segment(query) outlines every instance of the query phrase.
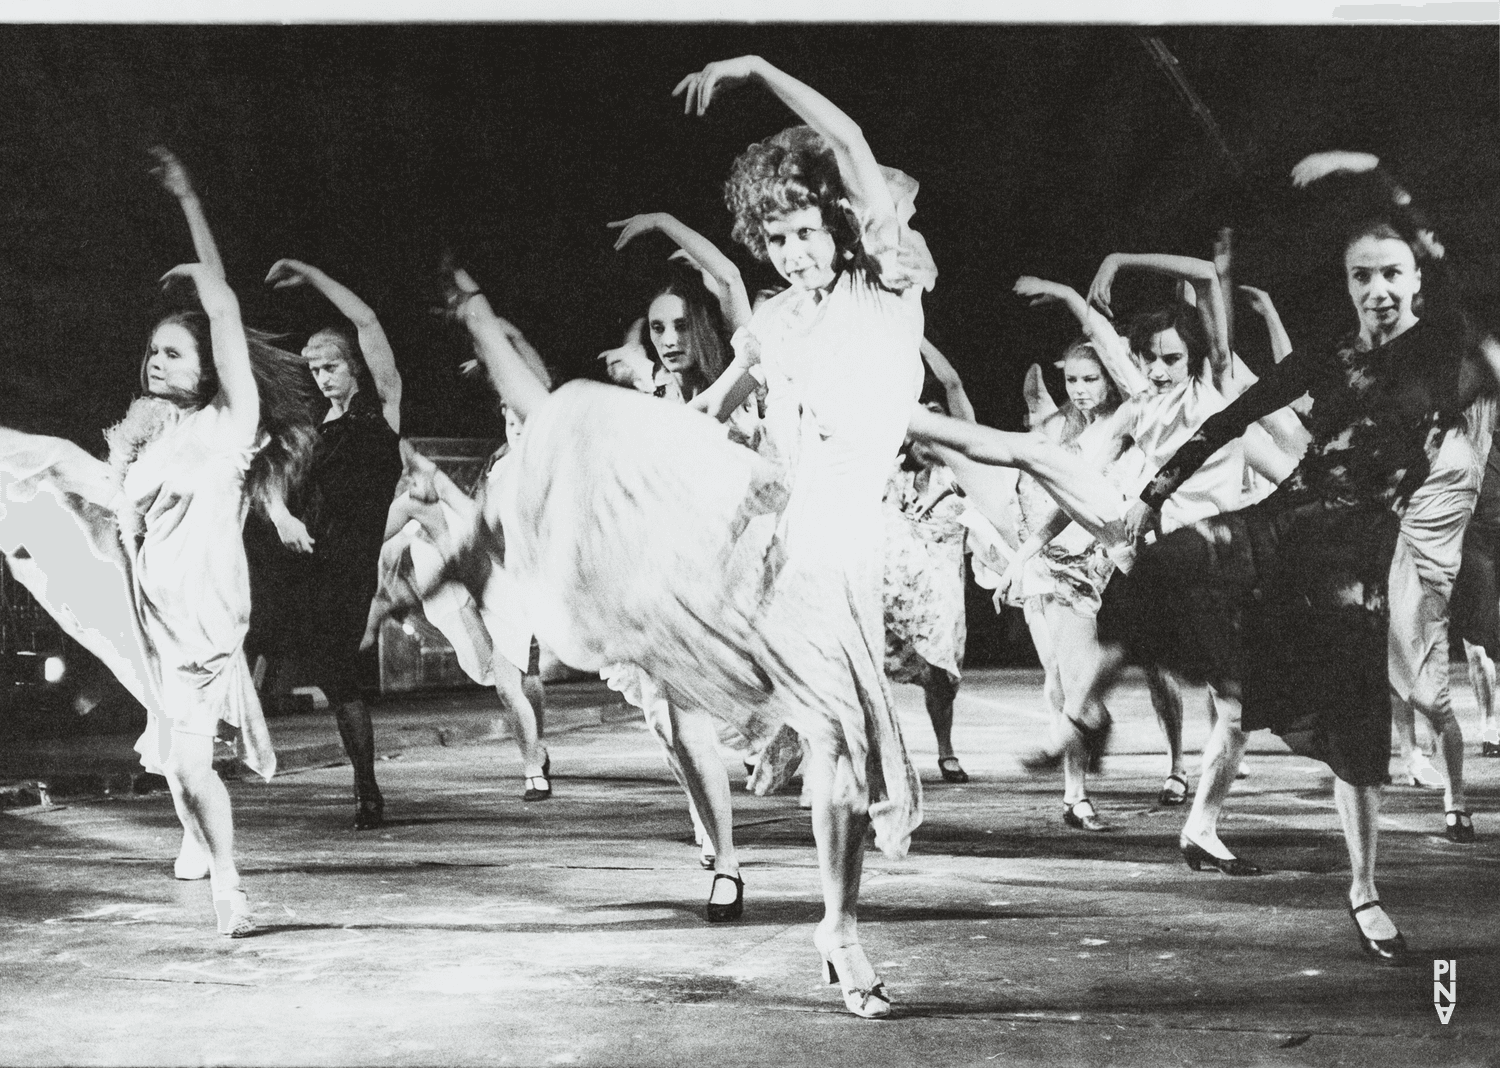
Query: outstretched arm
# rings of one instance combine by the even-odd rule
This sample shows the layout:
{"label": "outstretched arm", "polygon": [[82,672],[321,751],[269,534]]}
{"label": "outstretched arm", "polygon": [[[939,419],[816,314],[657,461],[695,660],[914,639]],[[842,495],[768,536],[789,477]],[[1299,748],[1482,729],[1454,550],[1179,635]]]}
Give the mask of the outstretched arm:
{"label": "outstretched arm", "polygon": [[770,89],[784,104],[825,139],[834,152],[852,206],[874,229],[877,240],[894,238],[896,223],[895,205],[878,164],[859,126],[826,97],[757,56],[747,56],[713,63],[680,81],[672,95],[683,95],[685,112],[704,115],[718,89],[756,79]]}
{"label": "outstretched arm", "polygon": [[156,146],[150,150],[158,161],[152,172],[162,183],[163,187],[177,199],[188,224],[197,260],[221,280],[228,278],[210,230],[201,204],[192,186],[187,171],[175,154],[163,146]]}
{"label": "outstretched arm", "polygon": [[609,227],[622,230],[614,246],[617,252],[635,238],[651,231],[661,232],[677,244],[689,263],[703,273],[718,301],[725,322],[731,333],[748,324],[751,316],[751,305],[739,269],[712,242],[668,213],[647,213],[608,223]]}
{"label": "outstretched arm", "polygon": [[1279,364],[1292,350],[1292,342],[1276,309],[1269,294],[1263,290],[1245,285],[1235,287],[1247,296],[1251,307],[1265,322],[1269,332],[1273,361]]}
{"label": "outstretched arm", "polygon": [[1209,358],[1215,386],[1221,389],[1230,372],[1230,351],[1225,303],[1217,269],[1212,262],[1190,257],[1167,254],[1136,254],[1112,253],[1102,262],[1089,291],[1089,303],[1109,313],[1113,279],[1120,270],[1136,269],[1162,273],[1192,286],[1196,297],[1196,305],[1209,341]]}
{"label": "outstretched arm", "polygon": [[356,327],[359,346],[380,398],[384,415],[392,430],[399,433],[402,382],[390,343],[373,310],[353,292],[317,268],[294,259],[280,259],[270,269],[265,280],[279,289],[310,285],[326,298]]}
{"label": "outstretched arm", "polygon": [[946,357],[924,336],[921,343],[921,354],[934,376],[944,389],[949,413],[955,418],[972,423],[977,422],[976,413],[967,395],[960,377]]}
{"label": "outstretched arm", "polygon": [[548,394],[544,367],[539,368],[540,358],[514,326],[494,313],[488,300],[480,291],[477,284],[466,271],[456,269],[450,299],[451,313],[469,328],[476,352],[502,401],[514,410],[523,421],[546,401]]}
{"label": "outstretched arm", "polygon": [[175,266],[162,277],[164,282],[179,279],[189,280],[195,285],[200,303],[209,319],[214,363],[220,383],[219,392],[212,403],[228,410],[232,424],[239,434],[241,444],[247,447],[253,444],[258,436],[260,416],[258,391],[251,367],[248,344],[240,317],[237,298],[222,277],[202,263]]}
{"label": "outstretched arm", "polygon": [[1087,302],[1072,287],[1031,276],[1021,276],[1013,287],[1016,294],[1028,300],[1031,307],[1055,302],[1063,304],[1077,319],[1086,336],[1094,345],[1106,370],[1123,396],[1129,398],[1149,390],[1149,383],[1130,356],[1127,342],[1120,335],[1111,322]]}

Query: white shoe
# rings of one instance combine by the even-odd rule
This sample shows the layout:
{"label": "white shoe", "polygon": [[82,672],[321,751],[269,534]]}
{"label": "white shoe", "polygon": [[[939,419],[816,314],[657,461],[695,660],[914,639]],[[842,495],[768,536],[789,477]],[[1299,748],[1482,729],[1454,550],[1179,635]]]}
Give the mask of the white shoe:
{"label": "white shoe", "polygon": [[1429,789],[1443,789],[1447,786],[1446,779],[1430,761],[1426,754],[1416,750],[1408,759],[1407,766],[1406,784]]}

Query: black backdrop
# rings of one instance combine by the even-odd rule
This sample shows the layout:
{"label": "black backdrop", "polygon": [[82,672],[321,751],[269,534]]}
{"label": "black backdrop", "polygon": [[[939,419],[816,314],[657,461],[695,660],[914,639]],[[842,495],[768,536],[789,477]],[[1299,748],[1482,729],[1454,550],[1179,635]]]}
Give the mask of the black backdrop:
{"label": "black backdrop", "polygon": [[[1497,284],[1500,35],[1492,28],[1195,27],[1157,30],[1217,120],[1249,180],[1240,186],[1130,27],[613,25],[612,26],[8,27],[0,42],[0,422],[100,446],[98,431],[125,408],[148,327],[164,306],[154,279],[192,251],[175,205],[147,174],[149,144],[168,143],[193,173],[250,323],[289,331],[294,346],[331,311],[309,293],[273,294],[260,280],[280,255],[312,261],[362,294],[387,324],[407,384],[405,430],[416,435],[493,435],[491,405],[455,379],[463,345],[432,318],[440,253],[450,247],[565,377],[598,373],[592,356],[617,342],[668,247],[654,238],[617,255],[603,223],[641,210],[669,210],[727,247],[720,185],[736,152],[792,121],[770,95],[747,89],[721,99],[705,119],[684,118],[670,88],[711,59],[755,51],[824,91],[860,123],[879,158],[923,182],[914,224],[927,237],[943,276],[926,303],[929,335],[957,364],[986,423],[1018,426],[1020,376],[1033,360],[1049,364],[1069,333],[1060,313],[1024,310],[1008,291],[1017,274],[1034,272],[1085,287],[1100,256],[1113,249],[1208,253],[1217,226],[1237,228],[1236,278],[1271,290],[1298,344],[1312,344],[1352,325],[1333,254],[1332,193],[1292,196],[1285,175],[1301,155],[1330,146],[1378,152],[1435,215],[1474,299],[1487,309]],[[1263,332],[1241,304],[1237,347],[1254,364],[1267,351]],[[995,645],[989,612],[973,614],[975,661]],[[1156,292],[1121,284],[1118,303],[1155,299]],[[772,277],[736,251],[751,283]]]}

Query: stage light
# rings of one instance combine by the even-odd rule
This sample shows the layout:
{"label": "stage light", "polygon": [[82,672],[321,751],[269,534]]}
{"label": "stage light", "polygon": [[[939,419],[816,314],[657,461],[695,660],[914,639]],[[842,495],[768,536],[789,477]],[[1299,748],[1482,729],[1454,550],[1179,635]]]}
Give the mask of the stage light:
{"label": "stage light", "polygon": [[66,672],[66,665],[62,658],[57,656],[48,656],[45,661],[43,667],[43,677],[47,683],[56,683],[62,680]]}

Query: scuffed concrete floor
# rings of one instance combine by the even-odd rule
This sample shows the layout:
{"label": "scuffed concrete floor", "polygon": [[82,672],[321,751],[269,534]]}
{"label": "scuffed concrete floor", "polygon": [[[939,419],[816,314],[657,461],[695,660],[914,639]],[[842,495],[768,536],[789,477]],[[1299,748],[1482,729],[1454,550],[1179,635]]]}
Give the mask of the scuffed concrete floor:
{"label": "scuffed concrete floor", "polygon": [[[699,869],[682,801],[649,736],[601,687],[582,691],[602,712],[552,736],[555,799],[523,806],[515,747],[499,740],[411,748],[379,764],[390,826],[368,835],[351,831],[348,767],[314,768],[232,786],[243,875],[262,931],[237,942],[215,935],[208,883],[176,883],[169,874],[179,831],[166,795],[71,799],[61,806],[0,811],[0,1063],[20,1064],[1247,1065],[1500,1064],[1500,759],[1468,761],[1481,842],[1465,848],[1441,838],[1441,793],[1389,789],[1381,838],[1381,893],[1417,954],[1415,968],[1380,970],[1360,957],[1344,901],[1348,867],[1324,768],[1290,756],[1268,735],[1252,739],[1252,777],[1237,785],[1222,834],[1236,849],[1274,871],[1255,880],[1191,873],[1175,850],[1184,811],[1153,804],[1166,768],[1144,688],[1137,681],[1116,696],[1114,753],[1091,791],[1116,832],[1093,836],[1061,826],[1060,780],[1026,778],[1014,761],[1043,730],[1035,672],[974,672],[960,694],[956,741],[974,783],[941,784],[918,689],[898,687],[909,740],[926,780],[926,818],[905,861],[868,855],[862,903],[863,940],[898,1003],[894,1020],[857,1021],[820,981],[810,935],[821,909],[808,819],[793,797],[735,797],[747,897],[744,921],[716,927],[701,919],[710,877]],[[1458,959],[1458,1008],[1445,1027],[1433,1010],[1432,958]],[[1189,697],[1188,747],[1201,748],[1207,722]],[[1457,700],[1470,739],[1477,737],[1470,697]]]}

